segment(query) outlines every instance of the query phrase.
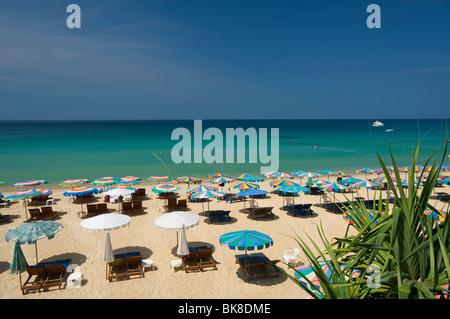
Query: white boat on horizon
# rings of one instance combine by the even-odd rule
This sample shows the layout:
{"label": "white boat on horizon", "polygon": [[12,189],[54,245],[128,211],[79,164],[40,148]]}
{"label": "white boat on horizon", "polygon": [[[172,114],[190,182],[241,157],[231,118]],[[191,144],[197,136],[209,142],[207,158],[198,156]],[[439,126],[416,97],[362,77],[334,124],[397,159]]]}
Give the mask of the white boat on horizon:
{"label": "white boat on horizon", "polygon": [[375,127],[383,127],[384,125],[385,124],[381,122],[377,120],[378,121],[373,122],[372,126]]}

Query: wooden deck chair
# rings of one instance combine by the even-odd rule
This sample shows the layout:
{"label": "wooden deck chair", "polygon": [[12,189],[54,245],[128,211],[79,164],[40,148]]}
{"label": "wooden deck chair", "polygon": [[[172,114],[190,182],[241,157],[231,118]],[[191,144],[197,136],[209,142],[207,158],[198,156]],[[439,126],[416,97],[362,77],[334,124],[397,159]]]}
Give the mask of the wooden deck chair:
{"label": "wooden deck chair", "polygon": [[213,251],[211,247],[210,249],[204,249],[198,250],[198,253],[197,258],[198,256],[199,263],[201,270],[211,267],[215,269],[217,269],[215,260],[213,259],[212,254]]}
{"label": "wooden deck chair", "polygon": [[182,256],[182,269],[186,272],[193,270],[201,271],[200,270],[200,265],[199,260],[197,256],[197,251],[193,250],[195,251],[190,251],[188,255]]}
{"label": "wooden deck chair", "polygon": [[168,200],[167,211],[174,211],[178,210],[177,201],[177,199],[175,198],[169,198]]}
{"label": "wooden deck chair", "polygon": [[48,207],[43,207],[41,208],[42,218],[44,220],[50,220],[54,219],[57,215],[56,212],[54,212],[52,207],[50,206],[46,206]]}
{"label": "wooden deck chair", "polygon": [[44,290],[50,288],[48,287],[53,287],[58,286],[59,289],[61,289],[61,285],[64,281],[64,277],[66,273],[66,268],[61,264],[56,264],[58,265],[53,265],[45,266],[45,270],[47,274],[47,275],[43,283],[41,288]]}
{"label": "wooden deck chair", "polygon": [[178,210],[179,210],[183,211],[188,210],[187,204],[187,200],[185,199],[181,199],[179,200],[178,201]]}
{"label": "wooden deck chair", "polygon": [[122,205],[122,213],[127,214],[131,213],[133,212],[132,207],[132,202],[123,202]]}
{"label": "wooden deck chair", "polygon": [[136,201],[138,202],[133,202],[132,205],[133,214],[142,214],[143,212],[142,201]]}
{"label": "wooden deck chair", "polygon": [[45,267],[43,266],[39,267],[35,266],[33,267],[28,267],[27,269],[28,277],[27,279],[21,287],[22,293],[24,295],[26,291],[34,289],[38,289],[39,292],[41,288],[43,283],[46,278],[46,274]]}
{"label": "wooden deck chair", "polygon": [[98,206],[94,204],[90,204],[88,205],[87,206],[87,212],[86,217],[90,217],[98,215],[97,207]]}
{"label": "wooden deck chair", "polygon": [[25,222],[37,221],[35,220],[40,220],[44,217],[39,209],[28,209],[29,213],[30,213],[30,218]]}
{"label": "wooden deck chair", "polygon": [[126,276],[128,280],[130,276],[137,275],[140,277],[144,277],[144,273],[142,265],[142,256],[133,256],[129,257],[126,257]]}
{"label": "wooden deck chair", "polygon": [[104,214],[108,212],[107,204],[105,203],[99,203],[101,204],[97,204],[97,210],[98,214]]}
{"label": "wooden deck chair", "polygon": [[108,263],[108,273],[107,278],[110,282],[114,279],[126,278],[126,268],[125,259],[123,258],[115,258],[112,262]]}

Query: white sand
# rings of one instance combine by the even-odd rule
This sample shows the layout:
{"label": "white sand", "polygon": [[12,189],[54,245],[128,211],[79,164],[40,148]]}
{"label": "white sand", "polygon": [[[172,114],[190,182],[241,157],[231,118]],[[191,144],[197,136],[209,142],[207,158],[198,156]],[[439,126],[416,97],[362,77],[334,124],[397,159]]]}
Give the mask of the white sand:
{"label": "white sand", "polygon": [[[217,263],[217,270],[209,269],[203,272],[187,273],[178,269],[173,273],[169,261],[180,258],[176,255],[177,243],[176,232],[161,230],[154,225],[154,220],[161,215],[158,208],[163,206],[163,200],[154,198],[144,201],[145,214],[131,217],[130,226],[110,232],[114,253],[139,250],[144,258],[150,258],[154,261],[155,269],[147,268],[144,277],[110,283],[105,277],[105,264],[101,261],[105,232],[89,232],[82,230],[79,224],[82,219],[77,214],[80,210],[80,205],[71,203],[62,193],[67,189],[53,189],[53,197],[58,200],[52,208],[60,213],[56,220],[63,225],[63,229],[51,240],[43,239],[38,241],[38,254],[40,262],[67,258],[71,258],[72,262],[79,265],[84,277],[81,289],[62,287],[61,291],[54,287],[48,291],[39,293],[31,291],[25,295],[21,293],[18,275],[10,275],[9,269],[14,243],[5,241],[5,235],[8,230],[23,224],[25,220],[25,209],[18,203],[14,203],[7,208],[1,208],[0,213],[12,215],[14,221],[0,225],[1,240],[0,245],[0,298],[15,298],[20,299],[43,298],[79,299],[88,298],[159,298],[192,299],[211,298],[215,299],[238,298],[292,299],[306,297],[304,291],[284,275],[247,281],[243,272],[235,262],[234,256],[237,252],[219,244],[219,236],[228,232],[247,229],[257,230],[271,236],[274,242],[273,246],[261,251],[271,259],[281,259],[286,249],[298,247],[292,229],[307,242],[307,234],[320,244],[316,227],[321,222],[329,238],[343,236],[348,225],[341,214],[332,214],[317,206],[313,206],[314,216],[294,217],[279,209],[283,202],[282,197],[271,193],[268,199],[256,199],[260,207],[273,205],[276,217],[272,220],[254,220],[238,210],[243,208],[243,201],[229,204],[224,201],[210,201],[210,208],[231,210],[232,221],[210,224],[207,218],[202,215],[202,203],[188,203],[191,212],[200,214],[200,223],[197,227],[187,230],[187,239],[191,246],[208,245],[213,246],[214,250],[213,256]],[[34,245],[23,244],[22,248],[28,262],[31,266],[36,263]],[[321,197],[303,194],[295,198],[295,203],[319,203]],[[142,183],[136,187],[145,187],[147,194],[153,195],[151,189],[156,183]],[[3,186],[1,191],[6,196],[18,190]],[[182,184],[179,193],[181,198],[186,198],[185,191],[190,186]],[[261,184],[261,189],[272,190],[267,180]],[[299,266],[307,261],[302,254],[297,260]],[[108,207],[117,213],[118,205],[108,203]],[[438,208],[442,208],[445,203],[433,200]],[[450,192],[450,185],[436,190]],[[103,202],[102,195],[96,195],[97,202]],[[366,197],[366,189],[361,189],[359,194]],[[343,194],[336,194],[338,199],[344,200]],[[22,282],[27,278],[27,273],[22,273]],[[370,190],[369,195],[371,199],[375,191]],[[225,190],[234,183],[225,185]],[[295,274],[290,268],[287,273]],[[364,178],[364,174],[354,176]],[[206,181],[205,185],[213,185]],[[286,267],[281,262],[279,266]]]}

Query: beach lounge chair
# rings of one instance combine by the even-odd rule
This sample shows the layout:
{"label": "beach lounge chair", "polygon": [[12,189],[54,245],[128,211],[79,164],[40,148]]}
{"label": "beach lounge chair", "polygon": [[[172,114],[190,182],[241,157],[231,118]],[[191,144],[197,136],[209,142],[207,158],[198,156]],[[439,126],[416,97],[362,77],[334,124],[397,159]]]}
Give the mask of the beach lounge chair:
{"label": "beach lounge chair", "polygon": [[92,217],[98,215],[97,206],[96,204],[91,204],[87,205],[87,212],[86,217]]}
{"label": "beach lounge chair", "polygon": [[97,213],[100,214],[104,214],[108,212],[107,204],[105,203],[99,203],[101,204],[97,204]]}
{"label": "beach lounge chair", "polygon": [[182,270],[184,270],[186,272],[195,270],[199,271],[200,269],[200,265],[199,260],[197,257],[197,255],[198,251],[194,250],[195,251],[190,251],[188,255],[182,256],[182,266],[181,264]]}
{"label": "beach lounge chair", "polygon": [[0,223],[3,223],[11,220],[11,219],[10,215],[4,215],[0,214]]}
{"label": "beach lounge chair", "polygon": [[187,204],[187,200],[185,199],[182,199],[178,200],[178,210],[183,211],[188,210]]}
{"label": "beach lounge chair", "polygon": [[56,264],[52,265],[45,265],[45,270],[47,274],[45,279],[41,287],[44,291],[49,288],[52,287],[58,286],[59,289],[61,289],[61,285],[64,281],[64,277],[66,273],[66,267],[62,264]]}
{"label": "beach lounge chair", "polygon": [[257,207],[255,208],[250,208],[247,210],[250,216],[251,216],[256,219],[261,218],[265,218],[269,217],[274,218],[275,215],[272,213],[273,207]]}
{"label": "beach lounge chair", "polygon": [[44,220],[50,220],[54,219],[57,215],[56,212],[54,212],[52,207],[50,206],[46,206],[48,207],[43,207],[41,208],[42,218]]}
{"label": "beach lounge chair", "polygon": [[142,257],[139,252],[139,255],[131,255],[127,252],[125,261],[126,265],[126,270],[125,274],[127,279],[131,276],[137,275],[140,277],[144,277],[144,271],[142,265]]}
{"label": "beach lounge chair", "polygon": [[177,199],[175,198],[169,198],[168,200],[167,211],[174,211],[178,210],[177,201]]}
{"label": "beach lounge chair", "polygon": [[237,262],[243,269],[245,273],[248,280],[256,278],[261,278],[269,276],[279,276],[279,270],[273,265],[280,261],[276,260],[271,261],[262,253],[254,253],[252,254],[243,254],[235,256]]}
{"label": "beach lounge chair", "polygon": [[144,188],[138,188],[137,191],[137,197],[140,199],[145,200],[147,196],[146,195],[146,189]]}
{"label": "beach lounge chair", "polygon": [[231,221],[231,217],[229,215],[231,211],[219,210],[216,210],[212,211],[207,211],[206,213],[211,223],[217,221]]}
{"label": "beach lounge chair", "polygon": [[126,278],[126,266],[124,257],[119,257],[118,259],[115,255],[115,259],[112,262],[108,263],[108,273],[107,278],[110,282],[114,279]]}
{"label": "beach lounge chair", "polygon": [[39,292],[47,274],[46,275],[45,266],[32,266],[27,268],[28,277],[22,286],[21,285],[22,294],[25,294],[26,291],[34,289],[38,289]]}
{"label": "beach lounge chair", "polygon": [[25,222],[30,222],[38,220],[40,220],[44,217],[39,209],[28,209],[28,210],[30,214],[30,218]]}
{"label": "beach lounge chair", "polygon": [[200,269],[203,270],[206,268],[212,268],[217,269],[215,260],[213,259],[212,255],[213,251],[212,248],[208,248],[210,249],[201,249],[197,250],[197,256],[199,263]]}
{"label": "beach lounge chair", "polygon": [[127,214],[133,213],[132,202],[123,202],[122,205],[122,213]]}
{"label": "beach lounge chair", "polygon": [[142,214],[143,212],[143,210],[142,201],[136,201],[138,202],[133,202],[132,205],[133,214]]}

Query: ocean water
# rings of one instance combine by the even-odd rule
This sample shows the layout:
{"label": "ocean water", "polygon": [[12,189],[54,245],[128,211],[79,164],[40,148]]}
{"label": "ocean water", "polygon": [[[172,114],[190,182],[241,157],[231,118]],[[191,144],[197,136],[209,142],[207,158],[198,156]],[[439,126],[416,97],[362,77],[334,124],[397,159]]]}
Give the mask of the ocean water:
{"label": "ocean water", "polygon": [[[194,136],[194,120],[160,121],[144,121],[0,121],[0,180],[5,182],[4,188],[14,183],[30,179],[44,179],[55,185],[64,180],[74,178],[88,178],[92,180],[105,176],[123,177],[131,175],[140,177],[145,181],[149,176],[162,174],[177,177],[189,175],[204,178],[209,174],[220,172],[231,175],[246,173],[260,175],[260,166],[267,166],[258,159],[258,163],[248,163],[248,158],[237,158],[238,163],[174,163],[170,151],[180,141],[171,139],[172,131],[177,128],[186,128]],[[267,128],[270,141],[270,128],[279,128],[279,170],[288,173],[300,170],[315,171],[324,169],[339,170],[349,173],[361,168],[379,168],[380,164],[375,152],[375,148],[386,161],[386,165],[391,165],[388,146],[391,143],[395,159],[399,166],[405,166],[410,164],[412,150],[421,137],[420,166],[440,147],[445,139],[445,120],[426,119],[420,120],[379,119],[385,124],[383,128],[372,127],[370,120],[202,120],[203,131],[212,127],[220,129],[223,133],[225,146],[225,128],[258,128]],[[393,128],[394,132],[385,132],[389,128]],[[203,147],[211,142],[204,140]],[[444,164],[449,165],[448,157]],[[268,149],[270,154],[270,143]]]}

